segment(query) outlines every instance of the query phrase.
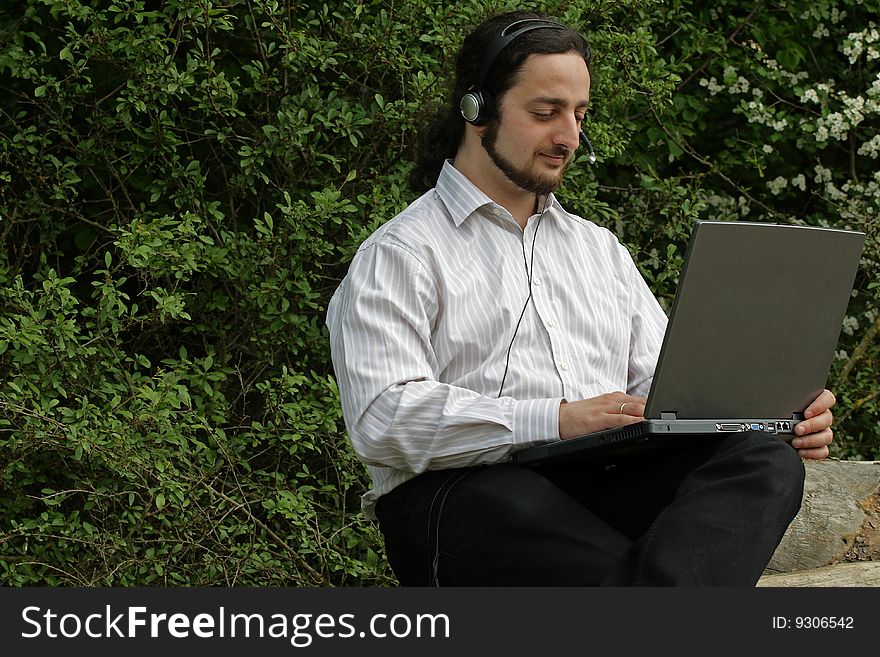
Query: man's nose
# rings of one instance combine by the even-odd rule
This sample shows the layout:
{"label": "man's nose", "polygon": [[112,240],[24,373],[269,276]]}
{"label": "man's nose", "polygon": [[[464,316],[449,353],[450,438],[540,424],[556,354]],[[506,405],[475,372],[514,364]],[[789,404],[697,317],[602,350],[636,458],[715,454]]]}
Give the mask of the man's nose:
{"label": "man's nose", "polygon": [[568,150],[572,151],[576,149],[580,142],[580,123],[576,117],[572,116],[566,120],[557,133],[554,140],[556,144],[565,146]]}

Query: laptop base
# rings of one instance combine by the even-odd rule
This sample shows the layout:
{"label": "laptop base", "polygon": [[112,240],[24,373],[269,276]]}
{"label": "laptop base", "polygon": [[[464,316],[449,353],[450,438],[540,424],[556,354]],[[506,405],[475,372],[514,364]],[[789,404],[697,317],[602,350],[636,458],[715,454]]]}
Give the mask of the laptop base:
{"label": "laptop base", "polygon": [[794,437],[794,427],[797,421],[790,419],[742,419],[714,420],[694,419],[690,420],[648,420],[627,426],[594,433],[562,441],[539,445],[516,452],[512,458],[514,463],[527,466],[566,460],[599,460],[616,459],[620,456],[700,440],[700,436],[710,439],[737,432],[754,431],[776,435],[787,442]]}

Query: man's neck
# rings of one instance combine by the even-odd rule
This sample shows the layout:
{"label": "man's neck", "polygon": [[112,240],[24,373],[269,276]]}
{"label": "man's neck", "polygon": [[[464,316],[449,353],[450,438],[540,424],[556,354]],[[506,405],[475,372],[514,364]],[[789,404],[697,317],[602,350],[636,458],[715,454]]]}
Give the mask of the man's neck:
{"label": "man's neck", "polygon": [[[497,204],[508,210],[521,229],[525,229],[528,220],[537,210],[537,195],[519,188],[505,177],[501,171],[486,157],[486,162],[456,156],[452,164],[476,186]],[[486,175],[486,170],[494,170],[495,175]]]}

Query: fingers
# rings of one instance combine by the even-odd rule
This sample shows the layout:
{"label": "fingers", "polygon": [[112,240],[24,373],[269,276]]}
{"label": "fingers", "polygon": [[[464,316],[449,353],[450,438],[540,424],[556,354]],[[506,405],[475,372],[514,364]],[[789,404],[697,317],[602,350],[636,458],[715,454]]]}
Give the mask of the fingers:
{"label": "fingers", "polygon": [[799,436],[792,439],[791,444],[795,449],[806,449],[817,448],[830,445],[833,439],[833,432],[831,428],[826,428],[819,431]]}
{"label": "fingers", "polygon": [[607,406],[606,413],[629,416],[640,418],[644,417],[646,398],[629,395],[621,392],[615,392],[604,396],[607,400]]}
{"label": "fingers", "polygon": [[637,423],[642,422],[645,418],[642,416],[632,415],[625,413],[621,414],[615,413],[610,414],[606,414],[603,424],[607,428],[615,428]]}
{"label": "fingers", "polygon": [[833,415],[830,409],[836,404],[836,398],[827,388],[812,402],[804,412],[805,420],[797,424],[794,429],[795,435],[791,442],[792,447],[798,450],[799,455],[805,459],[822,460],[829,455],[828,446],[833,442],[833,432],[831,428],[833,421]]}
{"label": "fingers", "polygon": [[623,402],[617,406],[615,410],[611,413],[627,417],[627,416],[640,419],[644,419],[645,404],[638,402]]}
{"label": "fingers", "polygon": [[829,450],[827,446],[823,447],[810,449],[804,449],[798,450],[799,456],[804,459],[813,460],[821,460],[827,458],[829,455]]}
{"label": "fingers", "polygon": [[808,450],[800,450],[798,451],[801,458],[809,460],[821,460],[826,459],[829,455],[829,451],[828,447],[819,448]]}
{"label": "fingers", "polygon": [[833,432],[831,428],[826,428],[820,431],[802,436],[796,437],[791,441],[791,446],[796,449],[801,457],[807,459],[825,459],[829,454],[828,446],[833,442]]}
{"label": "fingers", "polygon": [[792,446],[799,450],[804,458],[824,458],[828,452],[827,446],[833,441],[833,435],[831,428],[833,421],[833,415],[830,409],[836,404],[836,398],[827,388],[812,402],[804,412],[805,420],[797,424],[794,429],[796,436],[792,441]]}
{"label": "fingers", "polygon": [[811,434],[815,434],[823,431],[831,427],[833,422],[833,415],[830,410],[825,410],[820,414],[798,423],[794,428],[796,436],[807,436]]}
{"label": "fingers", "polygon": [[[794,430],[796,435],[791,442],[792,447],[797,450],[802,459],[820,460],[828,457],[829,453],[828,445],[833,442],[833,432],[831,428],[833,416],[830,410],[826,409],[820,413],[796,425]],[[832,406],[834,399],[832,394],[828,392]],[[830,401],[826,398],[825,402]]]}
{"label": "fingers", "polygon": [[810,419],[832,408],[836,403],[836,399],[832,392],[826,389],[807,407],[804,413],[805,418]]}

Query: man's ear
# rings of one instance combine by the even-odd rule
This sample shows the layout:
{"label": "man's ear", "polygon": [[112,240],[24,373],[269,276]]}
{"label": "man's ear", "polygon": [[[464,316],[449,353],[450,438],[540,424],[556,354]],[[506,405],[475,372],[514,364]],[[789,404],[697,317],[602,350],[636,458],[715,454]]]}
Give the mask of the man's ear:
{"label": "man's ear", "polygon": [[489,125],[485,124],[478,126],[471,126],[474,130],[479,138],[482,139]]}
{"label": "man's ear", "polygon": [[465,122],[465,128],[463,142],[471,140],[471,141],[480,142],[482,140],[487,128],[487,125],[482,125],[478,126]]}

